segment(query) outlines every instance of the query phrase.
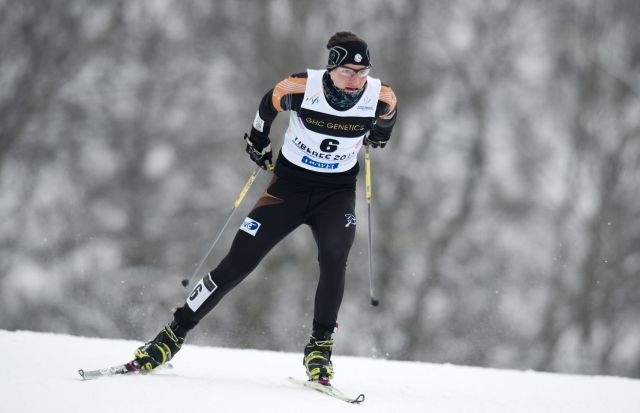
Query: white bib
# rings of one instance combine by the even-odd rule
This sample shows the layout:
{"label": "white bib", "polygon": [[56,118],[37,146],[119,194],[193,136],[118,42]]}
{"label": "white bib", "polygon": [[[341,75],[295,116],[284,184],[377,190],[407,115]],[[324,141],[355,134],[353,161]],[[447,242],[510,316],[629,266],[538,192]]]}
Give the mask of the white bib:
{"label": "white bib", "polygon": [[362,145],[364,136],[369,130],[374,118],[381,88],[381,83],[379,79],[368,77],[365,91],[353,107],[344,111],[339,111],[331,107],[325,97],[323,89],[322,80],[325,70],[315,70],[307,69],[308,77],[300,113],[291,110],[289,124],[285,134],[283,146],[281,152],[286,159],[298,166],[308,170],[319,172],[334,173],[347,171],[354,167],[357,161],[357,155]]}

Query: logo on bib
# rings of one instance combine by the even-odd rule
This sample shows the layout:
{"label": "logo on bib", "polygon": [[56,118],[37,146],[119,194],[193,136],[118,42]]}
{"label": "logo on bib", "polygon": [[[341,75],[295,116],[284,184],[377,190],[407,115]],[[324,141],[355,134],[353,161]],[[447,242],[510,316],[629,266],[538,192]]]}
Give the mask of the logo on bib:
{"label": "logo on bib", "polygon": [[305,155],[302,159],[302,163],[318,168],[325,169],[337,169],[339,164],[337,163],[329,163],[319,162],[312,159],[306,156]]}
{"label": "logo on bib", "polygon": [[312,105],[317,103],[320,101],[319,94],[317,93],[313,95],[306,98],[305,100],[311,104]]}

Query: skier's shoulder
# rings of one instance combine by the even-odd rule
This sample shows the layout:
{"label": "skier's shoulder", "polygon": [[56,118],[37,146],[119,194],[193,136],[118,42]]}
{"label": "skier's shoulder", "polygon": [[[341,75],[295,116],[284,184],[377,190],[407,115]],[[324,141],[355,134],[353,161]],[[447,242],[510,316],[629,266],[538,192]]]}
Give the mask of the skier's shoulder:
{"label": "skier's shoulder", "polygon": [[280,112],[286,110],[297,110],[303,98],[306,89],[307,81],[307,73],[305,72],[290,74],[288,77],[278,83],[272,90],[271,102],[276,111]]}
{"label": "skier's shoulder", "polygon": [[306,72],[301,72],[292,74],[278,83],[274,89],[274,95],[284,96],[289,94],[304,93],[306,86],[308,76]]}
{"label": "skier's shoulder", "polygon": [[381,82],[381,87],[379,97],[379,102],[383,103],[387,105],[387,112],[390,113],[394,111],[397,104],[397,98],[395,93],[393,89],[385,82]]}

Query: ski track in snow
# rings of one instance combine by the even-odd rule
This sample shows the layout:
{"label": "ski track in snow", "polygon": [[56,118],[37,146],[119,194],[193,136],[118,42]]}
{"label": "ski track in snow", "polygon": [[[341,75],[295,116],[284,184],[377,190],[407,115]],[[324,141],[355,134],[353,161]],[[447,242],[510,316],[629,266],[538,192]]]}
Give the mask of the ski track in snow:
{"label": "ski track in snow", "polygon": [[92,370],[131,361],[134,349],[142,343],[132,341],[77,337],[59,334],[0,330],[0,351],[4,356],[4,374],[0,375],[1,412],[22,413],[54,411],[104,413],[138,413],[142,411],[205,413],[223,412],[300,413],[310,411],[335,412],[506,413],[640,413],[640,380],[603,376],[582,376],[368,359],[333,355],[336,377],[333,384],[352,397],[364,392],[366,399],[362,405],[352,405],[291,383],[286,377],[304,377],[302,354],[195,346],[186,344],[173,361],[174,368],[152,374],[104,378],[84,382],[77,373],[78,369]]}

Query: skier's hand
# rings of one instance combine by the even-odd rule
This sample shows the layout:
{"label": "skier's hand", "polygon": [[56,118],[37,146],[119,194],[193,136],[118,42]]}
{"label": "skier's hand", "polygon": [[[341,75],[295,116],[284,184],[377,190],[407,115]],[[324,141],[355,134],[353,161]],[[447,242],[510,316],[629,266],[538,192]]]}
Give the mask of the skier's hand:
{"label": "skier's hand", "polygon": [[245,134],[244,139],[246,143],[246,151],[249,155],[250,159],[263,169],[266,170],[272,170],[272,151],[270,143],[267,138],[267,142],[266,146],[262,146],[257,142],[254,141],[249,135]]}
{"label": "skier's hand", "polygon": [[389,140],[391,136],[384,136],[376,133],[374,128],[364,139],[364,144],[373,148],[384,148]]}

